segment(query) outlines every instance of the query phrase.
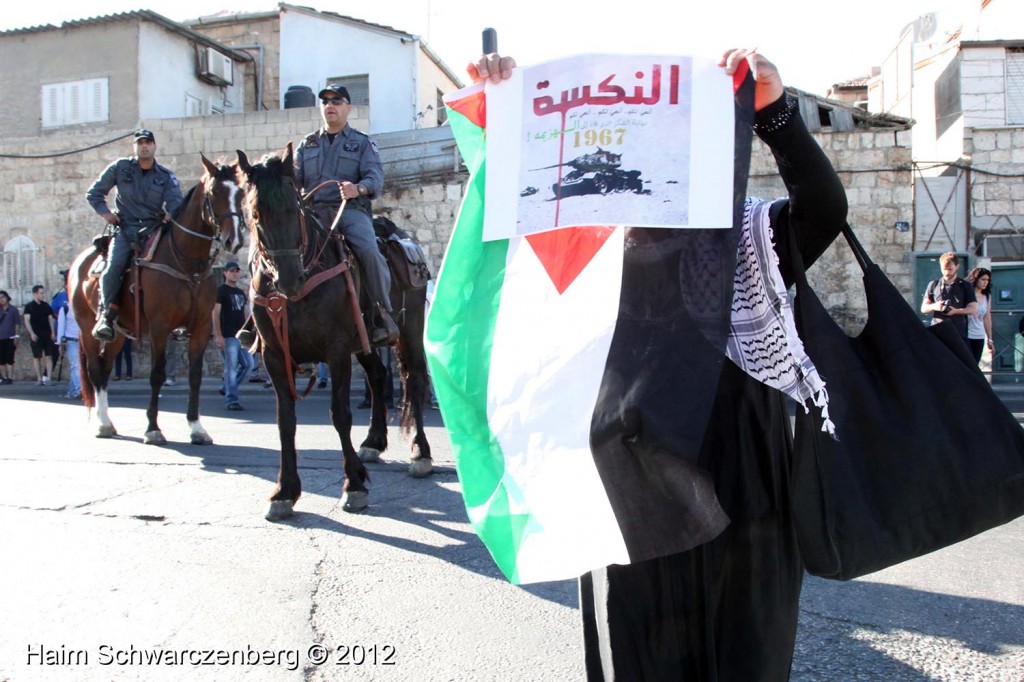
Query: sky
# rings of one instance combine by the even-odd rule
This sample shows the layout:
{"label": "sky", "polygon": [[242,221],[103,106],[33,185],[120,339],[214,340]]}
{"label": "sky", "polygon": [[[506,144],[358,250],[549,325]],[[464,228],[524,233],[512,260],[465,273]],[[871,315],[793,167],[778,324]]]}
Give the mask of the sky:
{"label": "sky", "polygon": [[[731,2],[640,0],[592,0],[588,3],[530,0],[502,3],[461,0],[381,0],[375,3],[306,2],[298,0],[290,4],[331,11],[402,30],[422,37],[459,77],[464,77],[466,63],[479,54],[481,29],[492,26],[498,33],[499,50],[525,65],[582,53],[618,53],[716,56],[728,47],[753,47],[776,64],[786,85],[824,95],[831,84],[868,75],[872,66],[878,66],[895,45],[903,29],[923,13],[938,12],[940,28],[946,20],[953,21],[965,6],[975,7],[980,0],[859,0],[850,4],[817,0],[735,0]],[[274,10],[278,5],[268,0],[92,0],[81,7],[70,3],[9,2],[0,16],[0,31],[148,8],[177,22],[219,12],[258,12]]]}

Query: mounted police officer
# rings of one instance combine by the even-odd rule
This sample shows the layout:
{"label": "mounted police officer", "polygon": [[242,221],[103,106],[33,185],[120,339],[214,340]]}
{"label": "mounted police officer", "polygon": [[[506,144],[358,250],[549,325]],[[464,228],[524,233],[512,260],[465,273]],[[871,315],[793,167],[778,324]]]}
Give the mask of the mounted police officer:
{"label": "mounted police officer", "polygon": [[[133,243],[139,243],[143,235],[162,222],[168,222],[184,201],[178,180],[172,171],[155,161],[156,144],[153,132],[143,129],[134,132],[134,156],[119,159],[107,167],[88,190],[87,199],[92,208],[113,228],[113,239],[107,257],[107,265],[100,281],[100,308],[96,325],[92,331],[93,338],[103,341],[113,341],[115,334],[113,325],[118,313],[116,304],[124,272],[130,256]],[[105,197],[115,186],[117,190],[114,212],[109,209]]]}
{"label": "mounted police officer", "polygon": [[327,228],[332,224],[343,197],[348,200],[340,220],[342,233],[358,257],[374,309],[369,320],[371,341],[375,344],[390,343],[397,339],[397,328],[390,315],[390,271],[378,248],[372,223],[371,199],[383,190],[383,170],[376,144],[366,135],[348,126],[351,104],[348,89],[339,85],[332,85],[320,91],[322,128],[306,137],[298,147],[295,157],[295,178],[303,192],[308,192],[325,181],[338,181],[319,190],[311,197],[313,209],[319,221]]}

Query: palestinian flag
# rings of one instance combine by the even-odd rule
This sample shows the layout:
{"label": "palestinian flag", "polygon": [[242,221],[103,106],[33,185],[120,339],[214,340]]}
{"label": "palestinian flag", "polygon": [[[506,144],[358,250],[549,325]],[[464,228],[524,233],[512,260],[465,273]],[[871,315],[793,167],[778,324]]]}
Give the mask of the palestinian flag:
{"label": "palestinian flag", "polygon": [[607,227],[570,228],[505,240],[482,242],[486,167],[486,100],[482,83],[447,97],[450,123],[471,176],[439,276],[426,330],[426,344],[433,382],[453,447],[469,519],[504,574],[515,584],[572,578],[609,564],[623,564],[683,551],[715,537],[727,523],[697,457],[724,357],[737,241],[749,163],[753,84],[745,72],[738,77],[733,230],[635,230]]}

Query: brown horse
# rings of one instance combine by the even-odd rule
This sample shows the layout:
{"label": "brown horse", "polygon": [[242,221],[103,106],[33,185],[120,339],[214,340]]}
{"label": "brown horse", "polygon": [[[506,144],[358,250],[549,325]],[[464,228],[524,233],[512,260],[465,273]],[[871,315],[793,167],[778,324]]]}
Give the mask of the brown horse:
{"label": "brown horse", "polygon": [[[382,398],[386,370],[375,352],[366,353],[365,330],[357,320],[353,300],[357,298],[357,277],[348,278],[349,260],[337,239],[331,237],[304,213],[303,200],[293,180],[293,157],[290,143],[280,155],[267,157],[253,166],[242,151],[238,151],[238,165],[243,174],[251,227],[251,254],[253,315],[261,340],[265,365],[273,383],[277,398],[277,418],[281,444],[281,460],[278,481],[266,519],[277,520],[289,517],[302,490],[296,462],[295,435],[296,429],[294,371],[299,363],[326,361],[330,368],[332,389],[330,415],[341,442],[345,481],[343,487],[343,509],[356,512],[368,506],[368,473],[359,456],[375,457],[387,447],[386,412]],[[422,409],[429,391],[423,342],[425,291],[411,292],[405,296],[393,285],[391,294],[400,332],[398,351],[403,387],[403,427],[417,424],[409,473],[420,478],[433,471],[430,450],[423,430]],[[353,352],[367,372],[373,398],[370,430],[358,457],[351,439],[352,416],[350,398]]]}
{"label": "brown horse", "polygon": [[[174,220],[166,227],[150,259],[137,262],[126,269],[119,301],[118,333],[114,341],[104,344],[91,337],[98,307],[99,279],[92,270],[102,256],[96,247],[90,247],[77,256],[70,268],[67,285],[72,310],[82,331],[80,349],[83,400],[88,408],[96,407],[99,424],[97,437],[112,437],[117,433],[108,416],[108,381],[115,358],[125,340],[124,334],[148,334],[152,347],[151,396],[147,412],[148,424],[144,443],[161,445],[167,442],[157,424],[159,392],[164,382],[167,339],[172,330],[184,327],[189,333],[189,394],[187,417],[192,444],[210,444],[212,440],[200,423],[198,406],[203,354],[211,333],[211,312],[217,295],[212,266],[221,247],[234,254],[242,246],[241,196],[234,166],[217,166],[201,155],[205,171],[197,185],[190,189]],[[142,300],[134,299],[136,276]]]}

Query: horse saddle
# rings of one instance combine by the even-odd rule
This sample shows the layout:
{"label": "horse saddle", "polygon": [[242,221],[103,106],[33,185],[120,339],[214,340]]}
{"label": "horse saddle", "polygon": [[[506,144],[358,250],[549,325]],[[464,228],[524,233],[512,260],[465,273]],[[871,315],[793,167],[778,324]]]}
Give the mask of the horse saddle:
{"label": "horse saddle", "polygon": [[393,275],[402,289],[406,291],[417,290],[425,288],[431,276],[425,255],[419,244],[408,238],[401,238],[394,235],[383,242],[379,242],[380,248],[386,259]]}
{"label": "horse saddle", "polygon": [[[166,230],[159,229],[144,232],[140,234],[142,243],[133,243],[133,258],[130,259],[129,264],[139,257],[144,261],[151,261],[161,237]],[[101,276],[105,269],[110,245],[113,235],[104,232],[94,237],[92,243],[99,256],[94,262],[88,273],[90,278]]]}
{"label": "horse saddle", "polygon": [[385,216],[374,216],[373,223],[380,251],[387,261],[393,277],[404,291],[424,289],[432,276],[422,248],[392,221]]}

